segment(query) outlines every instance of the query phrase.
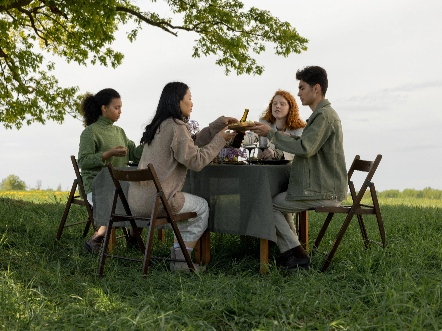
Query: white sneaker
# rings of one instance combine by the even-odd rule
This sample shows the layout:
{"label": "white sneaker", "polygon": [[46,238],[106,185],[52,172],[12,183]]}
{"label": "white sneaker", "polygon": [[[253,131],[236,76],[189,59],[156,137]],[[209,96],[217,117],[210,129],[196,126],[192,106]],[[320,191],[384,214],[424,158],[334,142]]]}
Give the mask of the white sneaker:
{"label": "white sneaker", "polygon": [[[188,267],[187,262],[184,262],[171,261],[170,264],[170,270],[174,272],[174,271],[187,272],[191,272],[190,268]],[[177,248],[171,247],[171,258],[174,259],[182,260],[186,261],[183,253],[180,247]],[[206,267],[202,267],[198,264],[197,263],[193,263],[196,272],[198,272],[205,271]],[[190,256],[191,254],[191,250],[188,249],[188,252]]]}

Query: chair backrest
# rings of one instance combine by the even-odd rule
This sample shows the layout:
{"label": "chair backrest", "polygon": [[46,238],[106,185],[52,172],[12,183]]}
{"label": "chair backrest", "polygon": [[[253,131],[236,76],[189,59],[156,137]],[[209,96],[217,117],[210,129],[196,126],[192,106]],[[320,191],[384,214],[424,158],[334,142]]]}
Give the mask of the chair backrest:
{"label": "chair backrest", "polygon": [[76,176],[76,180],[75,180],[78,185],[78,188],[80,192],[80,195],[86,202],[87,200],[85,192],[81,175],[78,164],[74,155],[71,155],[71,160]]}
{"label": "chair backrest", "polygon": [[[350,168],[348,172],[348,182],[351,194],[354,202],[359,202],[362,198],[367,188],[373,186],[372,179],[375,172],[382,158],[382,155],[378,154],[374,161],[361,160],[359,155],[356,155]],[[354,186],[353,182],[351,180],[352,175],[355,171],[367,172],[367,175],[357,195]]]}
{"label": "chair backrest", "polygon": [[[127,215],[132,215],[126,198],[124,194],[119,181],[127,181],[131,182],[146,181],[153,181],[157,191],[157,198],[160,198],[168,216],[172,217],[172,212],[168,202],[164,194],[159,180],[154,168],[152,164],[148,164],[147,168],[141,169],[118,169],[113,167],[112,163],[108,163],[108,168],[116,189],[116,193],[120,198]],[[112,213],[114,213],[115,204],[114,202]]]}

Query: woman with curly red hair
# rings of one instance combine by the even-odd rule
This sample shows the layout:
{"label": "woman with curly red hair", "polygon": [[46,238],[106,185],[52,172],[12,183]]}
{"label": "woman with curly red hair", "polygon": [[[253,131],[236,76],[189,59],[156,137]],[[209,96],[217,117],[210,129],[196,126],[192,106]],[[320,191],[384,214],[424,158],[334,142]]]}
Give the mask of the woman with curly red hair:
{"label": "woman with curly red hair", "polygon": [[[299,109],[297,104],[293,95],[286,91],[278,90],[274,95],[269,104],[266,110],[262,115],[259,121],[268,125],[272,128],[276,129],[287,134],[301,136],[303,129],[307,124],[299,117]],[[276,149],[274,145],[270,143],[268,148],[261,153],[258,157],[265,159],[287,159],[292,160],[293,156],[292,154]],[[267,144],[267,138],[263,137],[259,137],[261,146],[263,143]]]}

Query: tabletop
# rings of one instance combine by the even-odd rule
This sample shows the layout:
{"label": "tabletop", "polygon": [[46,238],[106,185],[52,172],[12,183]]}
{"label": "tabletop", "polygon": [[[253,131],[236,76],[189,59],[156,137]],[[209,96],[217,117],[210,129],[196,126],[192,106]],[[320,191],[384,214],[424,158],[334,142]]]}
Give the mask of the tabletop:
{"label": "tabletop", "polygon": [[[185,183],[182,191],[202,197],[208,202],[210,210],[208,230],[212,232],[245,235],[276,241],[276,233],[273,218],[272,198],[279,193],[287,190],[291,164],[282,165],[233,165],[225,164],[209,165],[198,172],[188,171]],[[104,168],[95,178],[92,185],[95,225],[106,225],[110,215],[114,186],[107,168]],[[126,195],[129,186],[129,182],[120,182]],[[124,212],[120,202],[117,208],[117,212]]]}

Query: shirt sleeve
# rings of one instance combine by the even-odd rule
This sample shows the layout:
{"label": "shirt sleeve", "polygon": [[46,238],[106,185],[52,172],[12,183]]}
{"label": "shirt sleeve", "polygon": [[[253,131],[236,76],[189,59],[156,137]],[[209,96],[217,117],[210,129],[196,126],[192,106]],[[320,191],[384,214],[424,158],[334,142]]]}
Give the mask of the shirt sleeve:
{"label": "shirt sleeve", "polygon": [[267,136],[270,141],[275,145],[275,147],[289,153],[294,154],[298,157],[308,158],[316,154],[331,134],[333,129],[324,113],[320,113],[314,118],[309,126],[304,129],[301,136],[292,135],[290,136],[278,133],[275,129],[270,130]]}
{"label": "shirt sleeve", "polygon": [[223,128],[227,126],[224,122],[222,117],[219,117],[219,118],[209,124],[209,126],[204,128],[199,132],[195,134],[192,138],[197,146],[201,147],[208,144],[214,138],[216,134],[222,130]]}
{"label": "shirt sleeve", "polygon": [[94,133],[90,130],[85,129],[82,133],[80,137],[80,141],[78,158],[78,162],[80,169],[85,170],[101,167],[105,166],[105,162],[102,159],[102,152],[96,152],[95,144]]}
{"label": "shirt sleeve", "polygon": [[178,125],[175,129],[174,136],[172,142],[171,148],[174,154],[176,160],[187,168],[194,171],[200,171],[216,157],[225,144],[225,140],[219,135],[215,135],[213,139],[207,144],[204,147],[200,148],[195,144],[185,125]]}
{"label": "shirt sleeve", "polygon": [[134,142],[127,137],[124,131],[123,132],[126,141],[126,145],[128,149],[128,157],[129,161],[133,161],[138,162],[141,158],[144,147],[144,145],[142,145],[136,146]]}

